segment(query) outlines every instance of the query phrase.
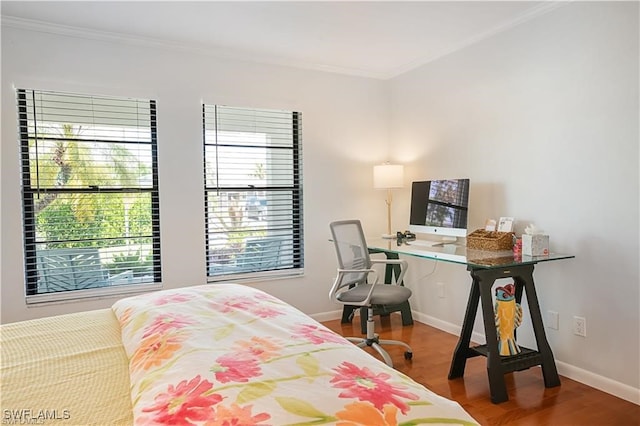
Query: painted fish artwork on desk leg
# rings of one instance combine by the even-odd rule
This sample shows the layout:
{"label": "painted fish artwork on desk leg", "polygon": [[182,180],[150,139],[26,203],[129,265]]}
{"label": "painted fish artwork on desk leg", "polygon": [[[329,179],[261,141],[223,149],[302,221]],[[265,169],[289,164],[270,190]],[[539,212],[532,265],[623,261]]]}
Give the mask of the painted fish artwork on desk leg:
{"label": "painted fish artwork on desk leg", "polygon": [[504,286],[497,287],[495,291],[496,296],[495,305],[495,324],[497,329],[498,339],[498,348],[501,356],[508,356],[515,355],[521,352],[521,351],[515,340],[515,329],[522,323],[522,308],[515,300],[515,287],[512,283]]}

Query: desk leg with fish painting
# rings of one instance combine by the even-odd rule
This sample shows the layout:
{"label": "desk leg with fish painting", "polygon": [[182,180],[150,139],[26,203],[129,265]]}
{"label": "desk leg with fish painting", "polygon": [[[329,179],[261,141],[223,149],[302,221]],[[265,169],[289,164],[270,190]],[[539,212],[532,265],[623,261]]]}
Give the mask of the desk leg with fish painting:
{"label": "desk leg with fish painting", "polygon": [[[552,352],[547,341],[533,280],[533,264],[522,265],[513,265],[508,268],[479,268],[468,266],[472,279],[470,294],[459,340],[454,353],[448,379],[463,377],[467,358],[484,355],[487,359],[487,370],[492,403],[499,403],[509,400],[504,379],[504,373],[523,370],[541,364],[545,387],[559,386],[560,382]],[[503,278],[514,278],[516,303],[520,303],[524,292],[526,292],[531,319],[538,349],[536,350],[520,347],[520,353],[509,356],[501,356],[499,352],[492,289],[496,280]],[[482,314],[487,344],[478,346],[469,347],[476,314],[479,303],[482,303]]]}

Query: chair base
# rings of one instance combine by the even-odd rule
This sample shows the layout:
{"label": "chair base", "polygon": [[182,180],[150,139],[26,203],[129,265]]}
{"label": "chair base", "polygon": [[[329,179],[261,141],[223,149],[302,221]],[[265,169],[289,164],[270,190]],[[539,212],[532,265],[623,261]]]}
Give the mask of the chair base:
{"label": "chair base", "polygon": [[[409,301],[405,301],[399,305],[392,306],[386,305],[375,306],[374,311],[374,315],[387,316],[392,313],[400,311],[402,319],[402,326],[413,325],[413,320]],[[366,334],[366,324],[367,320],[366,307],[361,308],[357,306],[345,305],[342,312],[341,323],[352,323],[356,310],[361,309],[360,318],[362,334]]]}
{"label": "chair base", "polygon": [[391,367],[393,367],[393,362],[388,352],[380,345],[399,345],[404,347],[407,349],[404,354],[404,358],[411,361],[413,353],[411,347],[407,344],[403,342],[395,340],[390,340],[380,339],[379,340],[377,336],[373,339],[362,338],[354,337],[347,337],[347,341],[348,340],[356,344],[358,347],[363,348],[367,346],[371,347],[378,352],[383,359],[385,363]]}
{"label": "chair base", "polygon": [[346,337],[346,339],[356,344],[358,347],[363,348],[366,346],[372,347],[383,358],[385,363],[391,367],[393,367],[393,362],[389,354],[381,345],[397,345],[405,347],[406,350],[403,357],[407,360],[411,360],[413,353],[411,347],[405,342],[394,340],[379,339],[378,335],[374,331],[374,319],[373,321],[374,311],[373,307],[368,307],[367,312],[367,322],[366,327],[367,333],[366,338],[356,337]]}

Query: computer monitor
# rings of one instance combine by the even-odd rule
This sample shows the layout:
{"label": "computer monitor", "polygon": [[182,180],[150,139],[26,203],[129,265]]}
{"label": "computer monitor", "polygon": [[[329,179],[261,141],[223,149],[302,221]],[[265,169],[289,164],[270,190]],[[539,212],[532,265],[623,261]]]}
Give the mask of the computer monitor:
{"label": "computer monitor", "polygon": [[412,183],[409,231],[414,233],[429,234],[440,237],[446,242],[453,242],[459,237],[467,237],[467,226],[469,195],[469,179],[451,179],[449,180],[440,180],[420,181]]}

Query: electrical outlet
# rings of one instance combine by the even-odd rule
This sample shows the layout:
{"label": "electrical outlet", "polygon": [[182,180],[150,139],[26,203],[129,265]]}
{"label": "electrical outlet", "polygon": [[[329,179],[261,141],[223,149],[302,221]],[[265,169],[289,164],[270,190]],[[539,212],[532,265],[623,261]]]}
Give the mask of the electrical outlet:
{"label": "electrical outlet", "polygon": [[586,319],[583,317],[574,316],[574,334],[579,336],[586,337]]}
{"label": "electrical outlet", "polygon": [[558,312],[552,311],[548,311],[547,314],[547,327],[551,329],[558,330],[559,328],[559,316]]}
{"label": "electrical outlet", "polygon": [[445,288],[444,283],[440,282],[437,283],[438,293],[438,297],[441,298],[445,298]]}

